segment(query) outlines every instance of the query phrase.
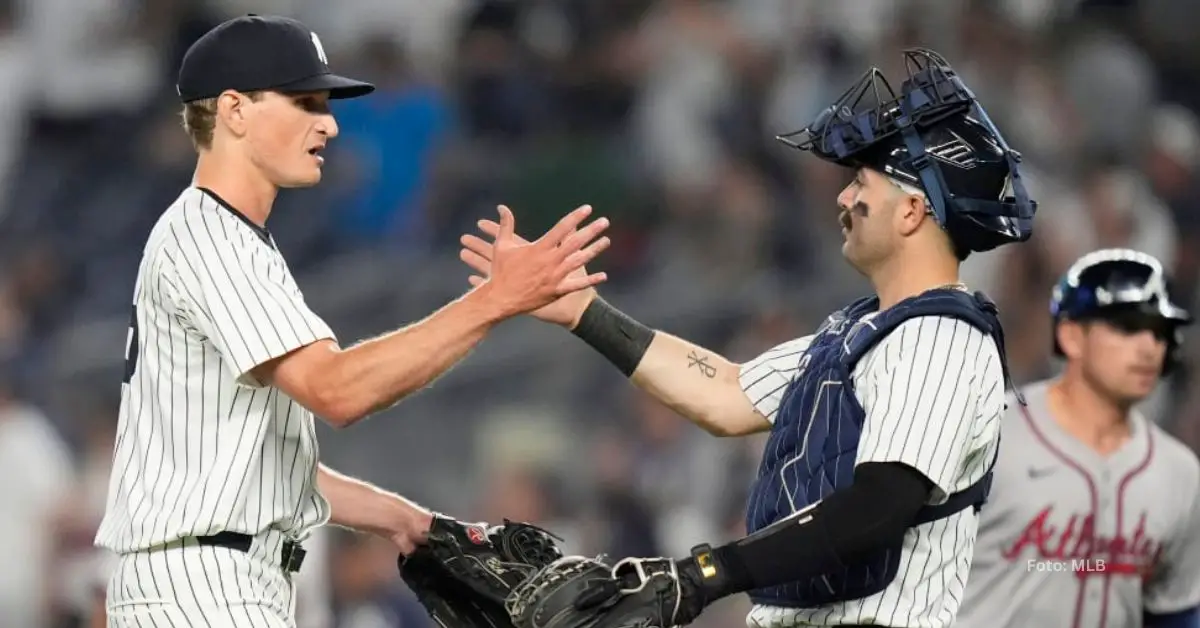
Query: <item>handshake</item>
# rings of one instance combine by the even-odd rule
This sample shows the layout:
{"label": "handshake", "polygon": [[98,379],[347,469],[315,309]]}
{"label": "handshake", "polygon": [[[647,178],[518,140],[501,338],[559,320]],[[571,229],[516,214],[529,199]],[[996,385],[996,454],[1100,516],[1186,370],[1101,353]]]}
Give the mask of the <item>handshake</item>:
{"label": "handshake", "polygon": [[460,259],[474,272],[469,279],[493,320],[501,320],[523,314],[530,314],[541,320],[572,328],[596,294],[595,286],[607,280],[606,273],[588,273],[585,267],[610,245],[609,237],[601,235],[609,228],[608,218],[599,218],[583,224],[592,213],[592,207],[584,205],[567,214],[542,236],[530,242],[516,234],[515,217],[507,207],[500,205],[498,220],[478,220],[479,235],[466,234],[461,237]]}
{"label": "handshake", "polygon": [[613,565],[581,556],[564,557],[552,534],[529,524],[506,521],[498,526],[467,524],[436,514],[426,543],[398,562],[402,578],[441,628],[667,628],[689,624],[707,604],[696,559],[625,559]]}

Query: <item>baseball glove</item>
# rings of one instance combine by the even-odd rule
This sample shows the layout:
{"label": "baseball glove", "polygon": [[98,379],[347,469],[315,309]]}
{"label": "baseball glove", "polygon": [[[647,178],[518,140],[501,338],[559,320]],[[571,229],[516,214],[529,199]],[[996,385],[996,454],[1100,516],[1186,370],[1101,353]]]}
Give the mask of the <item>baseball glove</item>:
{"label": "baseball glove", "polygon": [[695,619],[706,605],[703,589],[689,569],[681,569],[674,560],[662,558],[628,558],[611,567],[600,560],[575,555],[557,560],[514,589],[505,604],[517,628],[669,628],[686,625]]}
{"label": "baseball glove", "polygon": [[552,534],[529,524],[505,520],[503,525],[488,527],[483,524],[467,524],[435,514],[426,542],[407,557],[401,556],[398,563],[402,578],[437,624],[443,628],[512,628],[513,624],[504,606],[505,599],[515,586],[562,555]]}

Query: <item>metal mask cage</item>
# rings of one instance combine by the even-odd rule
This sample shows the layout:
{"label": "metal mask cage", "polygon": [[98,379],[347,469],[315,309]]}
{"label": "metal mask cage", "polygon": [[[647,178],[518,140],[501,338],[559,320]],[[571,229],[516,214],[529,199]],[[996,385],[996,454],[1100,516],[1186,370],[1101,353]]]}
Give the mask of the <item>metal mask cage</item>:
{"label": "metal mask cage", "polygon": [[936,52],[924,49],[904,50],[904,62],[908,77],[902,85],[902,92],[897,92],[880,69],[871,67],[855,83],[819,114],[815,120],[804,128],[778,136],[778,140],[796,149],[811,152],[823,159],[840,163],[850,159],[856,154],[899,132],[903,123],[925,128],[953,114],[967,112],[974,101],[974,96],[953,72],[944,58]]}
{"label": "metal mask cage", "polygon": [[[1021,155],[1009,147],[973,94],[941,55],[931,50],[916,48],[903,51],[907,77],[898,94],[879,68],[872,68],[806,127],[775,138],[792,148],[810,152],[821,159],[849,167],[859,166],[856,156],[891,136],[900,135],[909,155],[909,167],[917,173],[937,222],[945,228],[949,214],[975,215],[986,220],[1000,218],[988,242],[972,243],[972,250],[986,250],[1003,241],[1024,241],[1030,237],[1037,204],[1029,197],[1018,169]],[[1003,198],[983,199],[959,197],[951,193],[939,166],[927,153],[920,133],[955,115],[969,115],[984,128],[1005,156],[1009,179]]]}

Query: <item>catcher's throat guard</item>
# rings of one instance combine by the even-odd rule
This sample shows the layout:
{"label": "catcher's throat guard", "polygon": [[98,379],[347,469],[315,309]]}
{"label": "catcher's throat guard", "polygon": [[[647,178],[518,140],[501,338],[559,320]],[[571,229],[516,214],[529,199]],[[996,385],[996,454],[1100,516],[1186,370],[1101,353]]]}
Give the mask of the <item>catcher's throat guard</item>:
{"label": "catcher's throat guard", "polygon": [[[941,55],[931,50],[917,48],[903,51],[907,77],[897,94],[881,70],[873,67],[805,128],[775,138],[791,147],[812,153],[820,159],[848,167],[871,167],[900,180],[917,185],[926,193],[934,219],[958,242],[971,251],[986,251],[1006,243],[1026,241],[1031,235],[1037,205],[1028,194],[1019,171],[1020,154],[1008,145],[972,92]],[[967,195],[954,183],[958,176],[943,169],[950,164],[970,179],[972,144],[985,144],[1007,170],[1007,181],[1003,189]],[[967,118],[977,138],[965,141],[957,131],[950,134],[960,142],[938,140],[938,145],[930,146],[926,136],[929,131]],[[965,225],[956,234],[955,218]],[[889,144],[899,149],[887,151]]]}

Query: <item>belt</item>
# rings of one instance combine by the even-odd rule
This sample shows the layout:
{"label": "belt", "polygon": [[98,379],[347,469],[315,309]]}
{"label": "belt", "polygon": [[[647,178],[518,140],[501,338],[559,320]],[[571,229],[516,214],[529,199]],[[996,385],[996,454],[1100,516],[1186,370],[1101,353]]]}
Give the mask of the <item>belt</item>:
{"label": "belt", "polygon": [[[193,537],[198,544],[206,546],[224,547],[245,553],[249,552],[253,542],[253,537],[249,535],[240,533],[224,531],[214,535]],[[281,550],[280,565],[286,572],[298,572],[307,553],[298,543],[284,540]]]}

